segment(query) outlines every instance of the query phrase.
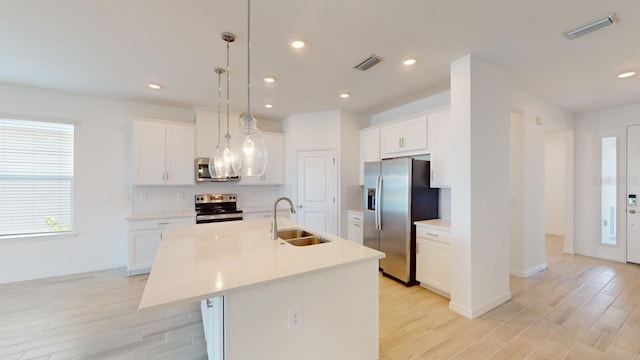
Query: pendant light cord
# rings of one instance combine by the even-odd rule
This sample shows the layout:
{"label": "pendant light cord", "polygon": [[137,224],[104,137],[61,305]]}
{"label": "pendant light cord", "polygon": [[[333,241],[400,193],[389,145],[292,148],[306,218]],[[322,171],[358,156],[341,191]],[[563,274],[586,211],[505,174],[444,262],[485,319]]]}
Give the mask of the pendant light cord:
{"label": "pendant light cord", "polygon": [[221,135],[221,90],[222,92],[221,85],[221,73],[222,73],[221,69],[217,68],[215,70],[218,75],[218,146],[220,145]]}
{"label": "pendant light cord", "polygon": [[[250,24],[251,2],[252,1],[248,0],[247,25],[247,38],[248,36],[247,49],[248,58],[247,63],[247,115],[249,120],[251,117],[251,109],[250,105],[251,101],[251,76],[250,72],[251,66],[250,68],[251,54],[251,28]],[[250,127],[249,130],[250,132]]]}
{"label": "pendant light cord", "polygon": [[227,146],[229,145],[230,133],[229,134],[230,103],[229,86],[230,82],[229,77],[229,49],[230,43],[228,40],[227,42],[226,66],[226,72],[227,100],[226,98],[227,104],[227,131],[225,137],[227,141]]}

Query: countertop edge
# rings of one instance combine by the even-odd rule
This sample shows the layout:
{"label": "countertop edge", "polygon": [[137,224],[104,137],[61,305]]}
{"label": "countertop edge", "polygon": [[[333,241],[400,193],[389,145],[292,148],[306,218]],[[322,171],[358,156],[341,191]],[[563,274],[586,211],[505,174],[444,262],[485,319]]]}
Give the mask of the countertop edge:
{"label": "countertop edge", "polygon": [[214,292],[195,295],[189,298],[182,299],[169,304],[165,303],[153,304],[147,305],[139,304],[138,310],[143,312],[146,311],[169,305],[174,306],[178,306],[201,301],[205,299],[213,298],[223,296],[250,289],[260,287],[271,284],[303,277],[334,270],[370,261],[374,261],[385,257],[384,252],[375,256],[343,263],[331,265],[326,267],[287,275],[280,277],[276,277],[257,282],[250,283],[232,288]]}
{"label": "countertop edge", "polygon": [[151,213],[146,213],[132,214],[124,218],[128,221],[148,220],[169,218],[194,217],[195,219],[196,213],[192,210],[190,211],[163,212]]}
{"label": "countertop edge", "polygon": [[443,231],[450,232],[451,227],[449,219],[434,219],[430,220],[427,220],[415,221],[414,224],[419,227],[430,228]]}

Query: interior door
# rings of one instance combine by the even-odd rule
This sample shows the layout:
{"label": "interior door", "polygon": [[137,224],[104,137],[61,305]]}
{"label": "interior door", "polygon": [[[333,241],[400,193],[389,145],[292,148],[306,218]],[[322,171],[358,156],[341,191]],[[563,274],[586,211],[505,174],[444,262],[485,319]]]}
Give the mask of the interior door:
{"label": "interior door", "polygon": [[336,196],[335,155],[334,150],[310,150],[298,152],[298,221],[308,226],[337,235]]}
{"label": "interior door", "polygon": [[640,125],[636,125],[627,127],[627,180],[626,205],[627,235],[627,262],[640,263],[640,209],[637,204],[640,196]]}

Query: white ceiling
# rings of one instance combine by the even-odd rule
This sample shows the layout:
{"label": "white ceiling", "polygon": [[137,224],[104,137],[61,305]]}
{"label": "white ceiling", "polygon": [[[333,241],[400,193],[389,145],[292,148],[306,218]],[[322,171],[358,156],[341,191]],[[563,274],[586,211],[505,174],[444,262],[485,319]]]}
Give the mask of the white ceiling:
{"label": "white ceiling", "polygon": [[[284,119],[288,114],[337,109],[372,114],[449,88],[449,62],[471,52],[503,68],[510,73],[516,87],[575,113],[635,103],[640,99],[640,76],[624,80],[616,79],[618,73],[629,69],[640,70],[640,0],[564,0],[560,1],[510,0],[455,0],[437,1],[415,0],[320,0],[316,1],[272,0],[252,0],[252,110],[259,118]],[[0,81],[143,102],[186,107],[199,106],[215,109],[217,105],[217,77],[212,68],[225,66],[225,42],[220,39],[220,32],[234,32],[238,38],[231,46],[231,102],[233,112],[246,110],[246,0],[0,0]],[[573,41],[567,40],[561,33],[610,14],[616,11],[621,22]],[[366,73],[352,68],[371,54],[382,56],[385,60]],[[287,42],[294,37],[304,37],[309,44],[303,51],[292,51]],[[419,62],[409,69],[400,62],[407,57],[415,57]],[[270,87],[261,80],[266,75],[275,75],[279,81]],[[152,91],[145,85],[156,81],[165,87],[160,91]],[[353,96],[346,100],[337,98],[340,91],[349,91]],[[270,110],[263,108],[268,102],[276,105]]]}

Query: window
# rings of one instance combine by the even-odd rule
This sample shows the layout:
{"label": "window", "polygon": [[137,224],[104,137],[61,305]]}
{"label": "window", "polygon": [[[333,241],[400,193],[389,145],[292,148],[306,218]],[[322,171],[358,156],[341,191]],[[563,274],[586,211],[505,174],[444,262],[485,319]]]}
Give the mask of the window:
{"label": "window", "polygon": [[604,137],[601,141],[601,179],[600,183],[601,187],[601,244],[610,245],[616,245],[616,209],[617,203],[616,199],[617,193],[617,141],[616,137]]}
{"label": "window", "polygon": [[0,237],[67,232],[72,230],[73,190],[74,126],[69,124],[7,119],[0,118]]}

